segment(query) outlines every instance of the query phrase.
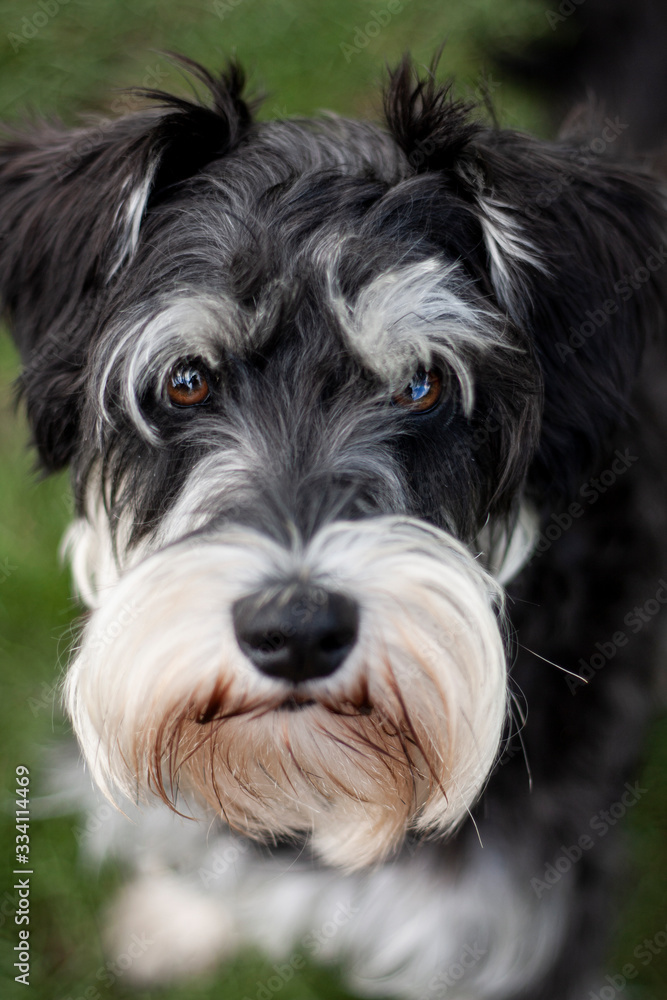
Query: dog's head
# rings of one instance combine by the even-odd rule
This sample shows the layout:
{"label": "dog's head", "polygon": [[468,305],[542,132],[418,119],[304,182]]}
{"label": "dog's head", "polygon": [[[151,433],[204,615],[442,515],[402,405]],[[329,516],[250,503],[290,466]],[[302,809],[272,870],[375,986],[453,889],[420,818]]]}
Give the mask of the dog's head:
{"label": "dog's head", "polygon": [[67,537],[77,586],[92,611],[66,679],[66,703],[90,768],[103,788],[156,793],[174,804],[204,798],[233,826],[258,837],[312,832],[315,848],[328,860],[351,868],[383,857],[410,830],[443,832],[459,822],[482,789],[498,751],[506,712],[506,673],[500,609],[501,586],[529,555],[539,508],[557,504],[583,478],[621,417],[645,337],[657,325],[662,292],[649,255],[663,252],[664,218],[657,187],[648,177],[568,147],[486,127],[430,79],[419,82],[406,60],[386,89],[386,128],[331,118],[256,123],[235,65],[217,79],[192,66],[211,94],[206,104],[154,93],[152,108],[84,130],[37,125],[6,141],[0,151],[0,284],[24,364],[22,388],[41,461],[47,470],[71,465],[79,514]]}

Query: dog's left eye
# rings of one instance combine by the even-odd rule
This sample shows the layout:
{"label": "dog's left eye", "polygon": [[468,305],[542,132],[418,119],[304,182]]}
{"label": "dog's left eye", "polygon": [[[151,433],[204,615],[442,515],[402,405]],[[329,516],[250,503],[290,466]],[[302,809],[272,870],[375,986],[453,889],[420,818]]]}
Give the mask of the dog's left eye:
{"label": "dog's left eye", "polygon": [[184,407],[197,405],[206,402],[210,395],[209,384],[203,369],[195,364],[181,362],[172,369],[167,380],[167,395],[174,406]]}
{"label": "dog's left eye", "polygon": [[423,413],[433,409],[440,399],[442,388],[442,381],[440,373],[434,369],[426,370],[420,367],[406,387],[392,397],[392,402],[396,405],[415,413]]}

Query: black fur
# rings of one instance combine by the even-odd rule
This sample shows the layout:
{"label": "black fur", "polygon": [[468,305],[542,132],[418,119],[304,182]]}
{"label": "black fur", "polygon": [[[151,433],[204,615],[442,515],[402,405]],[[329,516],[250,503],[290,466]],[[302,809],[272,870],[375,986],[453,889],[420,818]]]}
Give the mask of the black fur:
{"label": "black fur", "polygon": [[[569,690],[564,675],[536,660],[530,650],[573,671],[597,640],[612,634],[628,609],[650,596],[665,568],[664,498],[660,500],[664,408],[646,402],[662,362],[666,267],[648,268],[649,253],[662,253],[667,232],[664,194],[657,180],[637,165],[574,155],[572,142],[549,143],[486,125],[430,76],[420,81],[407,58],[391,76],[385,97],[387,130],[341,121],[254,123],[238,66],[216,78],[188,63],[212,95],[209,104],[147,92],[155,106],[117,121],[75,130],[42,123],[6,140],[0,149],[0,280],[3,299],[23,360],[22,389],[41,462],[47,471],[71,464],[80,513],[87,484],[101,470],[113,524],[131,510],[134,541],[152,532],[173,503],[194,460],[246,426],[261,428],[270,458],[250,498],[243,491],[215,513],[282,536],[288,519],[307,537],[330,519],[406,511],[453,531],[470,544],[489,518],[512,520],[521,492],[538,507],[543,533],[620,448],[637,449],[637,460],[624,478],[557,539],[538,552],[509,590],[517,653],[512,677],[529,705],[523,736],[534,789],[529,793],[522,753],[499,767],[477,812],[485,834],[509,855],[522,852],[526,892],[563,845],[577,840],[594,814],[615,800],[635,769],[657,655],[655,633],[647,626],[634,646],[620,651],[586,690]],[[465,414],[454,377],[444,403],[425,416],[406,415],[391,406],[381,378],[346,350],[320,264],[342,235],[347,238],[337,271],[341,289],[350,302],[373,276],[432,257],[460,265],[466,302],[489,313],[489,331],[501,331],[515,349],[469,355],[477,389],[473,414]],[[102,379],[103,365],[113,352],[119,317],[141,327],[154,317],[165,294],[176,289],[234,300],[241,316],[262,326],[258,347],[231,349],[208,372],[212,392],[207,404],[182,413],[167,405],[161,369],[141,388],[140,409],[156,437],[141,436],[125,402],[121,359]],[[522,996],[545,1000],[581,997],[601,961],[612,835],[571,876],[567,934],[543,983]],[[483,234],[492,209],[521,234],[525,254],[503,250],[503,223],[496,222],[505,275],[495,267]],[[123,205],[151,171],[135,247]],[[349,438],[335,469],[320,444],[343,427]],[[648,349],[658,360],[640,389],[636,378]],[[592,334],[581,334],[588,314],[605,317]],[[471,830],[461,833],[460,848],[470,849]],[[404,486],[398,500],[391,475]],[[98,416],[102,399],[109,419]]]}
{"label": "black fur", "polygon": [[56,123],[42,123],[12,134],[0,149],[1,202],[0,229],[0,286],[2,298],[28,371],[22,385],[42,464],[52,472],[70,462],[79,431],[78,420],[82,376],[100,303],[107,293],[109,273],[128,233],[118,218],[124,192],[140,184],[154,163],[150,202],[155,205],[170,187],[189,177],[238,143],[250,123],[250,107],[240,98],[244,83],[242,71],[234,64],[217,80],[187,60],[183,60],[210,89],[212,108],[158,92],[146,92],[160,107],[82,129],[68,129]]}

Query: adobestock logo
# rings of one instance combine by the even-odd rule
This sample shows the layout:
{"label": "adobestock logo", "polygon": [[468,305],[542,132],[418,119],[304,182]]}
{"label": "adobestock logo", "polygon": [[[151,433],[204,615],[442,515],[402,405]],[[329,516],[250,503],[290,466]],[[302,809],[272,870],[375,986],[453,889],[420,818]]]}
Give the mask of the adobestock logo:
{"label": "adobestock logo", "polygon": [[250,848],[250,843],[239,839],[229,843],[215,852],[207,861],[206,866],[198,868],[198,875],[205,889],[218,880],[232,868]]}
{"label": "adobestock logo", "polygon": [[369,20],[362,26],[356,26],[352,44],[341,42],[340,47],[347,63],[351,62],[353,55],[358,54],[364,50],[372,39],[377,37],[385,27],[389,24],[393,17],[404,9],[404,4],[399,0],[388,0],[385,6],[376,10],[369,10]]}
{"label": "adobestock logo", "polygon": [[545,11],[545,17],[552,31],[561,23],[566,21],[586,0],[562,0],[556,11],[552,9]]}
{"label": "adobestock logo", "polygon": [[108,624],[105,628],[95,631],[90,637],[89,648],[96,651],[102,651],[104,647],[112,644],[130,623],[136,621],[141,614],[143,609],[133,600],[124,603],[114,620]]}
{"label": "adobestock logo", "polygon": [[538,899],[559,882],[586,853],[593,849],[597,841],[605,836],[648,791],[637,782],[633,785],[625,783],[625,790],[618,801],[595,814],[589,821],[589,832],[581,834],[575,843],[568,845],[561,845],[559,855],[546,864],[541,876],[531,878],[530,884]]}
{"label": "adobestock logo", "polygon": [[613,119],[606,117],[600,134],[571,150],[560,171],[550,180],[542,183],[533,203],[524,208],[526,216],[531,219],[538,219],[552,205],[559,200],[561,196],[575,180],[575,173],[568,173],[568,163],[577,168],[586,167],[604,153],[607,149],[629,126],[617,117]]}
{"label": "adobestock logo", "polygon": [[68,4],[71,0],[38,0],[37,7],[30,16],[24,16],[21,23],[20,32],[8,32],[7,37],[14,52],[18,52],[20,48],[36,37],[39,33],[59,12],[62,6]]}
{"label": "adobestock logo", "polygon": [[[621,972],[613,975],[609,974],[605,976],[605,984],[596,991],[591,990],[585,1000],[614,1000],[626,987],[629,981],[635,979],[639,972],[638,966],[633,963],[626,963],[622,968]],[[662,953],[667,947],[667,925],[664,929],[660,929],[652,938],[645,938],[642,943],[636,946],[632,956],[637,959],[640,965],[647,966],[653,961],[654,957]]]}
{"label": "adobestock logo", "polygon": [[574,694],[581,687],[586,685],[607,663],[615,657],[619,649],[625,647],[629,642],[631,635],[639,633],[644,627],[654,619],[667,604],[667,581],[663,578],[658,581],[658,587],[654,595],[628,612],[622,620],[628,631],[618,629],[607,640],[594,642],[595,651],[586,661],[583,657],[578,660],[577,676],[567,675],[565,679],[569,689]]}
{"label": "adobestock logo", "polygon": [[585,318],[578,327],[569,326],[567,342],[556,342],[555,346],[560,360],[564,362],[573,355],[592,337],[607,324],[611,316],[619,312],[619,302],[623,303],[629,301],[638,290],[650,279],[652,275],[663,267],[667,261],[667,246],[662,243],[658,249],[651,247],[643,265],[638,266],[633,272],[626,274],[615,282],[612,289],[616,297],[605,300],[599,308],[586,311]]}
{"label": "adobestock logo", "polygon": [[277,963],[272,966],[273,974],[263,982],[258,980],[256,984],[257,988],[252,997],[244,996],[242,1000],[269,1000],[294,978],[295,974],[306,968],[306,960],[301,950],[312,956],[316,956],[327,943],[336,936],[342,927],[359,912],[359,908],[351,903],[340,903],[332,913],[330,917],[318,927],[306,933],[300,941],[300,951],[296,952],[282,964]]}
{"label": "adobestock logo", "polygon": [[[633,455],[627,447],[623,452],[617,449],[613,460],[608,468],[585,482],[579,489],[579,497],[591,506],[616,483],[617,479],[639,460],[639,456]],[[532,559],[538,558],[550,549],[552,544],[558,540],[572,525],[578,519],[585,513],[586,507],[577,501],[572,501],[564,512],[551,514],[547,524],[538,537]]]}
{"label": "adobestock logo", "polygon": [[476,942],[472,944],[467,944],[456,961],[452,962],[448,966],[429,981],[427,994],[423,996],[421,1000],[435,1000],[444,996],[448,990],[461,980],[467,972],[486,956],[488,950]]}

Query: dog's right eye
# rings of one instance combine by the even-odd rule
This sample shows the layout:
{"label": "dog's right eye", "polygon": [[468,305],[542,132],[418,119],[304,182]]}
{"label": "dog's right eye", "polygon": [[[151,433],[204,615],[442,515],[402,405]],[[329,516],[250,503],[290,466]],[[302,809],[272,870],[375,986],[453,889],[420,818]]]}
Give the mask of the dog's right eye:
{"label": "dog's right eye", "polygon": [[427,370],[420,368],[405,388],[393,396],[392,403],[413,413],[425,413],[435,408],[440,399],[442,392],[442,378],[440,372],[436,369]]}
{"label": "dog's right eye", "polygon": [[202,367],[199,367],[196,363],[180,362],[172,368],[167,380],[167,395],[172,404],[179,407],[185,407],[199,405],[206,402],[210,397],[209,383]]}

